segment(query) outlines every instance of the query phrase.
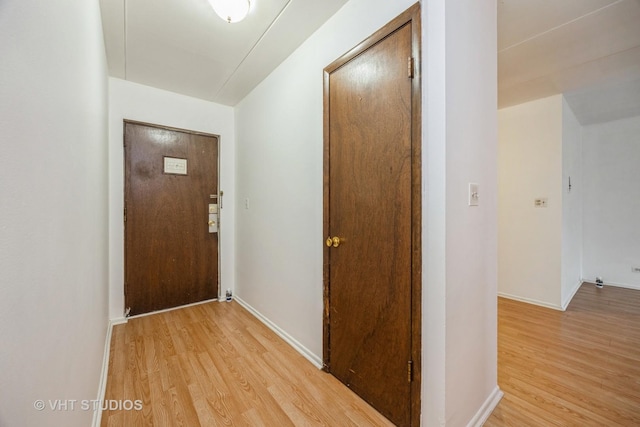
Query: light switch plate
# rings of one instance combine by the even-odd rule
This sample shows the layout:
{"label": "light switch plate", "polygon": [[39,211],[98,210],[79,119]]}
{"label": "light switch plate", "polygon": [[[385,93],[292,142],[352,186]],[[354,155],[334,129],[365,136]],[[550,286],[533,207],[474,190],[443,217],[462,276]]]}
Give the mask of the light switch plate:
{"label": "light switch plate", "polygon": [[469,183],[468,201],[468,205],[471,206],[479,206],[479,184],[475,183]]}

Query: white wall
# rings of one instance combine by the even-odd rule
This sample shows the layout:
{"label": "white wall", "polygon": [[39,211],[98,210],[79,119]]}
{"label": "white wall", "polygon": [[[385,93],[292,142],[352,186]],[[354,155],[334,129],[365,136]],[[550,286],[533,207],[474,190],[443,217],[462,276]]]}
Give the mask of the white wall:
{"label": "white wall", "polygon": [[423,167],[422,204],[423,245],[422,258],[423,279],[422,334],[423,345],[422,360],[422,426],[445,426],[446,380],[446,296],[447,282],[446,267],[447,211],[446,207],[447,193],[446,176],[447,172],[446,159],[447,137],[447,103],[446,28],[447,30],[445,1],[432,1],[422,2],[422,42],[423,128],[423,138],[422,163]]}
{"label": "white wall", "polygon": [[224,191],[223,208],[220,213],[221,290],[233,289],[235,280],[234,256],[235,202],[235,138],[233,108],[157,89],[115,78],[109,78],[109,213],[110,295],[109,314],[111,319],[123,318],[124,304],[124,227],[123,221],[124,183],[123,120],[126,119],[219,135],[220,139],[220,177],[219,188]]}
{"label": "white wall", "polygon": [[49,407],[39,412],[34,407],[35,400],[71,399],[96,399],[107,331],[107,249],[107,87],[106,64],[98,2],[79,0],[62,2],[3,0],[0,4],[0,134],[2,164],[0,171],[0,268],[2,275],[0,282],[0,426],[90,426],[92,411],[53,411]]}
{"label": "white wall", "polygon": [[[582,127],[564,97],[562,103],[562,181],[561,185],[562,197],[562,233],[561,266],[561,306],[564,310],[582,283],[582,250],[583,246],[582,231],[582,193],[583,189],[582,168]],[[569,179],[571,183],[571,189],[569,189]]]}
{"label": "white wall", "polygon": [[[583,242],[583,218],[582,127],[562,94],[499,110],[499,295],[562,310],[566,308],[582,282]],[[537,198],[547,198],[547,208],[536,208],[533,201]]]}
{"label": "white wall", "polygon": [[[323,96],[323,68],[409,7],[414,1],[351,0],[236,107],[237,157],[237,296],[288,334],[305,354],[318,365],[322,360],[322,251],[324,239],[322,234]],[[244,208],[248,197],[249,209]]]}
{"label": "white wall", "polygon": [[[444,421],[447,426],[460,426],[481,423],[502,395],[497,385],[496,293],[497,289],[497,91],[496,1],[492,0],[440,0],[428,2],[427,15],[435,3],[444,8],[444,40],[426,41],[444,44],[444,100],[445,113],[444,124],[435,121],[441,119],[441,112],[427,109],[425,123],[436,135],[427,134],[428,155],[436,156],[430,161],[445,161],[445,171],[438,166],[427,186],[427,202],[438,203],[428,211],[444,209],[444,221],[446,229],[444,260],[439,253],[426,255],[444,263],[445,323],[445,366],[427,366],[426,382],[434,371],[445,369],[445,402]],[[480,204],[476,207],[468,206],[468,183],[479,183]],[[445,206],[440,206],[441,194],[433,201],[428,194],[431,184],[445,189]],[[434,68],[441,73],[441,57],[427,57],[427,74]],[[428,425],[440,425],[434,414],[427,413]],[[430,343],[428,339],[423,342],[424,353],[430,354]],[[427,280],[423,286],[427,289],[440,284]],[[427,306],[439,303],[429,301],[427,296]],[[427,263],[427,269],[433,268],[433,263]],[[438,225],[443,220],[434,217]]]}
{"label": "white wall", "polygon": [[585,280],[594,280],[600,275],[606,283],[640,289],[640,274],[631,272],[631,266],[640,267],[640,228],[637,223],[640,216],[640,128],[640,116],[622,120],[588,126],[584,128],[583,166],[584,180],[584,262],[583,273]]}
{"label": "white wall", "polygon": [[[499,151],[498,160],[499,182],[498,248],[499,270],[499,294],[555,308],[561,308],[562,205],[563,98],[561,94],[499,110]],[[537,198],[548,198],[548,208],[536,208],[533,201]]]}
{"label": "white wall", "polygon": [[[496,369],[497,205],[496,196],[496,14],[494,1],[434,0],[423,3],[425,68],[424,129],[424,217],[423,354],[423,425],[463,425],[469,422],[479,422],[499,397]],[[322,360],[322,69],[411,5],[413,1],[352,0],[236,107],[237,151],[237,296],[287,335],[317,364]],[[468,181],[481,183],[482,205],[476,209],[466,206]]]}

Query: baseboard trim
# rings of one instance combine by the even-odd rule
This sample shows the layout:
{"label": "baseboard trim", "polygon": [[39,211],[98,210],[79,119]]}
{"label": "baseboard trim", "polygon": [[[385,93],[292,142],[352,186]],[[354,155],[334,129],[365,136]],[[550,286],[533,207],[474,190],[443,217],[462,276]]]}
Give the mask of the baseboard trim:
{"label": "baseboard trim", "polygon": [[[498,292],[498,296],[504,298],[532,304],[561,311],[566,311],[571,301],[580,288],[582,284],[595,284],[595,279],[583,279],[575,285],[569,297],[565,299],[560,307],[549,303],[533,299],[522,297],[500,292]],[[604,282],[604,287],[609,286],[629,289],[636,290],[640,290],[640,286],[613,282]]]}
{"label": "baseboard trim", "polygon": [[323,366],[322,359],[312,352],[290,335],[242,299],[234,295],[233,299],[240,305],[248,311],[259,320],[275,333],[283,339],[304,357],[320,370]]}
{"label": "baseboard trim", "polygon": [[566,310],[573,298],[580,288],[581,286],[584,282],[583,280],[579,280],[574,286],[568,298],[565,299],[562,304],[562,311],[566,311]]}
{"label": "baseboard trim", "polygon": [[489,396],[475,415],[470,421],[467,425],[467,427],[481,427],[486,421],[490,416],[504,395],[504,394],[497,385],[496,386]]}
{"label": "baseboard trim", "polygon": [[498,296],[504,298],[518,301],[536,305],[560,311],[566,311],[560,306],[541,301],[533,299],[522,297],[500,292],[498,292]]}
{"label": "baseboard trim", "polygon": [[[125,320],[123,322],[121,319],[109,320],[107,327],[107,331],[105,341],[103,359],[101,374],[98,387],[97,399],[99,402],[103,402],[105,397],[108,373],[110,350],[113,326],[117,324],[126,323],[127,318],[121,318]],[[93,416],[92,427],[100,427],[102,414],[101,405],[99,409],[95,410]]]}
{"label": "baseboard trim", "polygon": [[203,304],[219,301],[218,297],[213,299],[210,299],[196,302],[179,306],[173,307],[168,308],[141,314],[130,316],[125,319],[133,319],[153,315],[167,312],[185,308]]}
{"label": "baseboard trim", "polygon": [[[635,290],[640,290],[640,285],[635,285],[618,283],[614,282],[606,282],[605,281],[604,286],[610,286],[623,288]],[[583,282],[594,284],[595,284],[595,278],[593,279],[584,279]]]}
{"label": "baseboard trim", "polygon": [[110,320],[111,324],[113,325],[124,324],[128,322],[128,318],[124,317],[119,317],[121,318],[115,318]]}

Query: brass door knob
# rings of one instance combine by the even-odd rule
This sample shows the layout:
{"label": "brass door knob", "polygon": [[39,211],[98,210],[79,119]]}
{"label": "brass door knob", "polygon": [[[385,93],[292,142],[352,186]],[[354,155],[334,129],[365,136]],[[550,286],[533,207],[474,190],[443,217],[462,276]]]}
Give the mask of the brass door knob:
{"label": "brass door knob", "polygon": [[340,245],[341,241],[342,240],[338,237],[328,237],[325,243],[326,243],[327,247],[332,247],[332,246],[336,248]]}
{"label": "brass door knob", "polygon": [[213,220],[209,220],[208,222],[208,226],[210,227],[215,226],[215,221]]}

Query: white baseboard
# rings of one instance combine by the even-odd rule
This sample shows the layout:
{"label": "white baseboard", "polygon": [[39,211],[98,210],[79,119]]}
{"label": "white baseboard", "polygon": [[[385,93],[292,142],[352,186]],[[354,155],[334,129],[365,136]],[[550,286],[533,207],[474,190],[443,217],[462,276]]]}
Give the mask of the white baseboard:
{"label": "white baseboard", "polygon": [[505,293],[498,292],[498,296],[501,297],[518,301],[536,305],[560,311],[564,311],[564,309],[560,306],[541,301],[533,299],[517,296]]}
{"label": "white baseboard", "polygon": [[124,324],[128,322],[128,318],[126,317],[121,317],[119,318],[114,318],[110,320],[110,323],[113,325]]}
{"label": "white baseboard", "polygon": [[[606,282],[605,281],[604,286],[610,286],[623,288],[636,290],[640,290],[640,286],[638,285],[625,284],[613,282]],[[595,283],[595,278],[591,279],[583,279],[584,282]]]}
{"label": "white baseboard", "polygon": [[[123,317],[122,319],[110,320],[107,327],[107,333],[105,338],[105,342],[101,374],[98,387],[97,400],[101,402],[104,401],[106,390],[108,372],[110,349],[113,327],[116,324],[126,323],[127,319]],[[102,405],[99,405],[99,409],[94,411],[92,425],[94,427],[99,427],[101,423],[102,411],[101,409]]]}
{"label": "white baseboard", "polygon": [[240,305],[248,311],[284,340],[303,356],[319,369],[323,367],[322,359],[308,349],[294,338],[263,315],[250,305],[240,298],[234,295],[233,299],[237,301],[239,305]]}
{"label": "white baseboard", "polygon": [[[577,282],[571,292],[569,297],[565,299],[560,307],[549,303],[533,299],[522,297],[500,292],[498,292],[498,296],[505,298],[536,305],[561,311],[565,311],[573,298],[580,288],[583,283],[595,283],[595,279],[583,279],[579,282]],[[640,290],[640,286],[636,285],[624,284],[613,282],[605,282],[603,286],[608,286],[617,287],[636,290]]]}
{"label": "white baseboard", "polygon": [[504,394],[497,385],[496,386],[489,396],[475,415],[469,422],[466,427],[481,427],[486,421],[490,416],[504,395]]}
{"label": "white baseboard", "polygon": [[[169,308],[140,314],[136,315],[130,316],[126,319],[133,319],[152,315],[176,310],[181,309],[188,307],[204,304],[218,301],[218,297],[213,299],[205,300],[192,303]],[[125,319],[125,322],[121,323],[127,323]]]}
{"label": "white baseboard", "polygon": [[563,301],[562,306],[562,311],[566,311],[567,308],[573,298],[584,282],[584,280],[580,280],[575,284],[568,297]]}

